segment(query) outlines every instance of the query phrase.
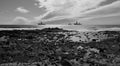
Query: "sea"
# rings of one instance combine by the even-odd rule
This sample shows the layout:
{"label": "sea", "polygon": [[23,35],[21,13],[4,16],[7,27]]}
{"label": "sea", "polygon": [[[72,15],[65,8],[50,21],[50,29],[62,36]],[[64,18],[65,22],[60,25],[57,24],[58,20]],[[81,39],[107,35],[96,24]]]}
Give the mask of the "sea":
{"label": "sea", "polygon": [[39,29],[40,30],[46,28],[61,28],[66,30],[70,30],[83,31],[107,31],[105,30],[110,31],[120,31],[120,25],[0,25],[0,30],[32,30]]}

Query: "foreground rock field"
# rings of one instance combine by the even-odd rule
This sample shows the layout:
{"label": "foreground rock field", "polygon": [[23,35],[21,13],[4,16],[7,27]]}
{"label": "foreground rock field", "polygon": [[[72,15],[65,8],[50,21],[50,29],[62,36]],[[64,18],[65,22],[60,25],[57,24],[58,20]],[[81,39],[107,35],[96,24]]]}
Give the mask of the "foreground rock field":
{"label": "foreground rock field", "polygon": [[93,31],[80,32],[78,31],[70,31],[57,28],[44,28],[46,29],[38,30],[6,30],[0,31],[0,66],[120,66],[120,31],[97,31],[99,32]]}

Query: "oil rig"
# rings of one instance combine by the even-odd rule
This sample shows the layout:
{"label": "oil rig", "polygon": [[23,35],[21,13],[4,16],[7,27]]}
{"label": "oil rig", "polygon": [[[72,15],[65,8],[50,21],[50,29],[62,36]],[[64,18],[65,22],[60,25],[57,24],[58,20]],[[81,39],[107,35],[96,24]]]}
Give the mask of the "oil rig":
{"label": "oil rig", "polygon": [[74,23],[70,23],[67,25],[83,25],[79,22],[77,21]]}
{"label": "oil rig", "polygon": [[39,23],[37,24],[39,25],[47,25],[45,23],[41,22]]}

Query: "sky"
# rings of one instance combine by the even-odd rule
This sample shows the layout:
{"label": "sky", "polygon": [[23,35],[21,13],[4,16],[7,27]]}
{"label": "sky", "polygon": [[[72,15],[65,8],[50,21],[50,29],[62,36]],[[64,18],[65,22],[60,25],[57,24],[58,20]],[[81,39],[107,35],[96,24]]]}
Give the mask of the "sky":
{"label": "sky", "polygon": [[116,25],[120,24],[120,0],[0,0],[0,24],[6,24],[11,25],[9,24],[22,25],[35,25],[42,21],[43,22],[47,24],[62,24],[75,23],[73,22],[77,21],[83,24],[88,25]]}

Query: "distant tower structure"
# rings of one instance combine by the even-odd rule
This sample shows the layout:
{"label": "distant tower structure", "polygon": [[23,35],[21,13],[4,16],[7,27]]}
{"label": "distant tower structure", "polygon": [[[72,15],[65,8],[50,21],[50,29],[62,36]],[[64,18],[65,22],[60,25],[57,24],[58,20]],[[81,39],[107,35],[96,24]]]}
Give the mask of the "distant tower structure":
{"label": "distant tower structure", "polygon": [[77,21],[73,24],[76,25],[83,25],[79,22]]}
{"label": "distant tower structure", "polygon": [[39,25],[46,25],[41,21],[41,22],[37,24]]}

